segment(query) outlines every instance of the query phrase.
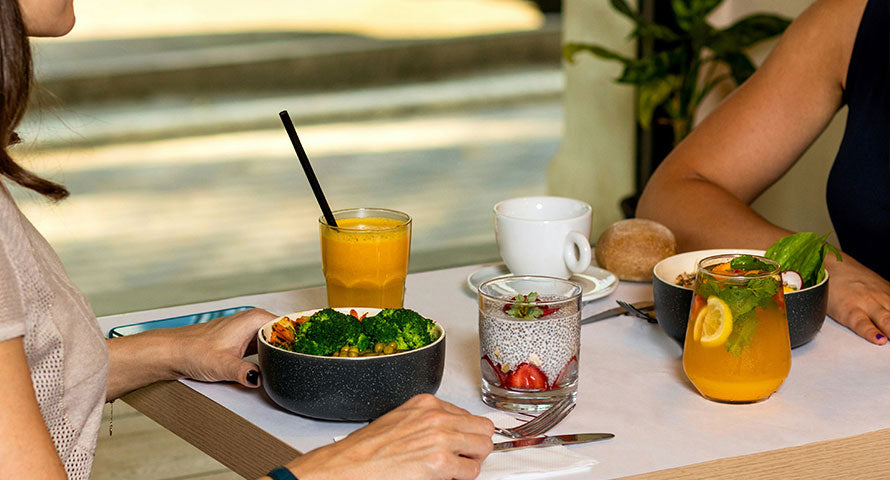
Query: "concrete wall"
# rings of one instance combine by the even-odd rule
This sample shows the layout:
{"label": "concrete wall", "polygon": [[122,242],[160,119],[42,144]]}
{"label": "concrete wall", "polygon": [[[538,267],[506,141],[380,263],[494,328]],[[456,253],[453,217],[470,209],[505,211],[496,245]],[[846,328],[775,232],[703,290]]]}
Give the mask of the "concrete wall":
{"label": "concrete wall", "polygon": [[[622,218],[619,206],[620,199],[633,193],[635,172],[634,103],[634,88],[613,82],[622,70],[620,64],[604,61],[585,53],[576,55],[576,64],[564,64],[565,81],[564,106],[564,133],[562,142],[556,155],[550,163],[548,174],[548,190],[550,194],[581,199],[591,204],[594,212],[591,240],[595,241],[607,226]],[[564,40],[597,43],[619,50],[631,56],[635,50],[635,44],[625,39],[633,26],[613,10],[607,1],[581,0],[564,0]]]}

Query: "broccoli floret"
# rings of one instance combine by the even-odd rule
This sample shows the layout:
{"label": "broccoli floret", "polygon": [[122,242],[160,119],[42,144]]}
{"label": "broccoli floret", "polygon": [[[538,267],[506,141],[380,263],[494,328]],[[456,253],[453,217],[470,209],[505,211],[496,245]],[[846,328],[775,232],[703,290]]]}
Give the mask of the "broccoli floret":
{"label": "broccoli floret", "polygon": [[360,332],[356,338],[348,340],[348,345],[352,346],[356,346],[359,351],[360,352],[368,350],[373,347],[373,343],[369,337],[364,333]]}
{"label": "broccoli floret", "polygon": [[431,343],[438,339],[440,332],[435,323],[431,321],[429,321],[426,329],[429,336],[430,342]]}
{"label": "broccoli floret", "polygon": [[423,347],[438,338],[438,332],[434,323],[411,310],[403,309],[386,309],[374,316],[360,321],[352,316],[328,308],[317,312],[302,324],[296,327],[293,351],[307,354],[327,356],[339,351],[343,346],[355,346],[360,351],[370,350],[376,342],[388,343],[395,342],[399,350],[409,350]]}
{"label": "broccoli floret", "polygon": [[331,355],[345,345],[356,345],[360,350],[367,349],[371,341],[363,334],[361,322],[351,315],[344,314],[329,308],[317,312],[300,326],[294,346],[294,351],[314,355]]}
{"label": "broccoli floret", "polygon": [[409,309],[384,309],[373,317],[367,318],[362,322],[365,333],[375,341],[385,343],[396,342],[400,350],[409,350],[424,347],[439,337],[434,322]]}
{"label": "broccoli floret", "polygon": [[403,337],[409,348],[413,349],[422,347],[432,342],[429,331],[429,327],[432,322],[411,310],[402,310],[403,313],[397,317],[401,327]]}
{"label": "broccoli floret", "polygon": [[400,349],[407,349],[407,344],[401,338],[401,331],[398,324],[386,315],[381,315],[388,310],[384,310],[374,316],[365,318],[362,322],[363,331],[368,338],[374,343],[385,343],[396,342]]}

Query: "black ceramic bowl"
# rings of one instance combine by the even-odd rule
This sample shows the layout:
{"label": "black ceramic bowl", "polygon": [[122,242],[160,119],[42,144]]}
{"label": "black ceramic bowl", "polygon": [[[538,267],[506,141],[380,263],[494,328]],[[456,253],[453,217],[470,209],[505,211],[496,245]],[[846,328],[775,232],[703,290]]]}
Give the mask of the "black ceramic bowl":
{"label": "black ceramic bowl", "polygon": [[[764,255],[764,250],[742,250],[717,249],[688,252],[668,257],[654,266],[653,295],[657,320],[662,329],[682,346],[684,342],[693,293],[691,288],[675,285],[676,277],[682,273],[694,273],[699,260],[708,256],[737,253],[741,254]],[[828,289],[828,275],[825,279],[815,286],[785,294],[791,349],[811,341],[822,327],[827,311]]]}
{"label": "black ceramic bowl", "polygon": [[[380,416],[418,394],[436,392],[441,382],[445,357],[445,329],[438,323],[441,334],[436,341],[419,349],[383,356],[346,358],[318,356],[292,352],[272,346],[266,340],[276,319],[262,326],[258,333],[258,355],[263,385],[270,398],[280,406],[294,413],[320,419],[350,421],[368,421]],[[354,308],[360,314],[375,315],[380,309]],[[321,308],[289,315],[294,318],[315,313]],[[350,308],[337,308],[347,314]]]}

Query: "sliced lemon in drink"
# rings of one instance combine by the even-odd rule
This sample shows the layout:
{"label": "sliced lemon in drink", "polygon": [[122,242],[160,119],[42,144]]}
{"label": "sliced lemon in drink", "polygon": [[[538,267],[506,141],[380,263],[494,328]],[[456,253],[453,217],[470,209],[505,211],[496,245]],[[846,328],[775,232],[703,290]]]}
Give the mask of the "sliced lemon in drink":
{"label": "sliced lemon in drink", "polygon": [[717,296],[712,296],[708,298],[706,307],[700,310],[696,317],[694,327],[693,335],[694,340],[699,342],[704,346],[714,347],[723,345],[731,334],[733,326],[732,312],[728,304]]}

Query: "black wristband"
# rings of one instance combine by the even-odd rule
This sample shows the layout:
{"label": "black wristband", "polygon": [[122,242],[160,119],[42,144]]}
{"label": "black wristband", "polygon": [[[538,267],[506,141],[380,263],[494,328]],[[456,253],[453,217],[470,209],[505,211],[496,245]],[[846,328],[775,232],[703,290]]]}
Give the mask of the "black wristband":
{"label": "black wristband", "polygon": [[271,471],[266,475],[274,480],[299,480],[290,470],[285,467],[281,466]]}

